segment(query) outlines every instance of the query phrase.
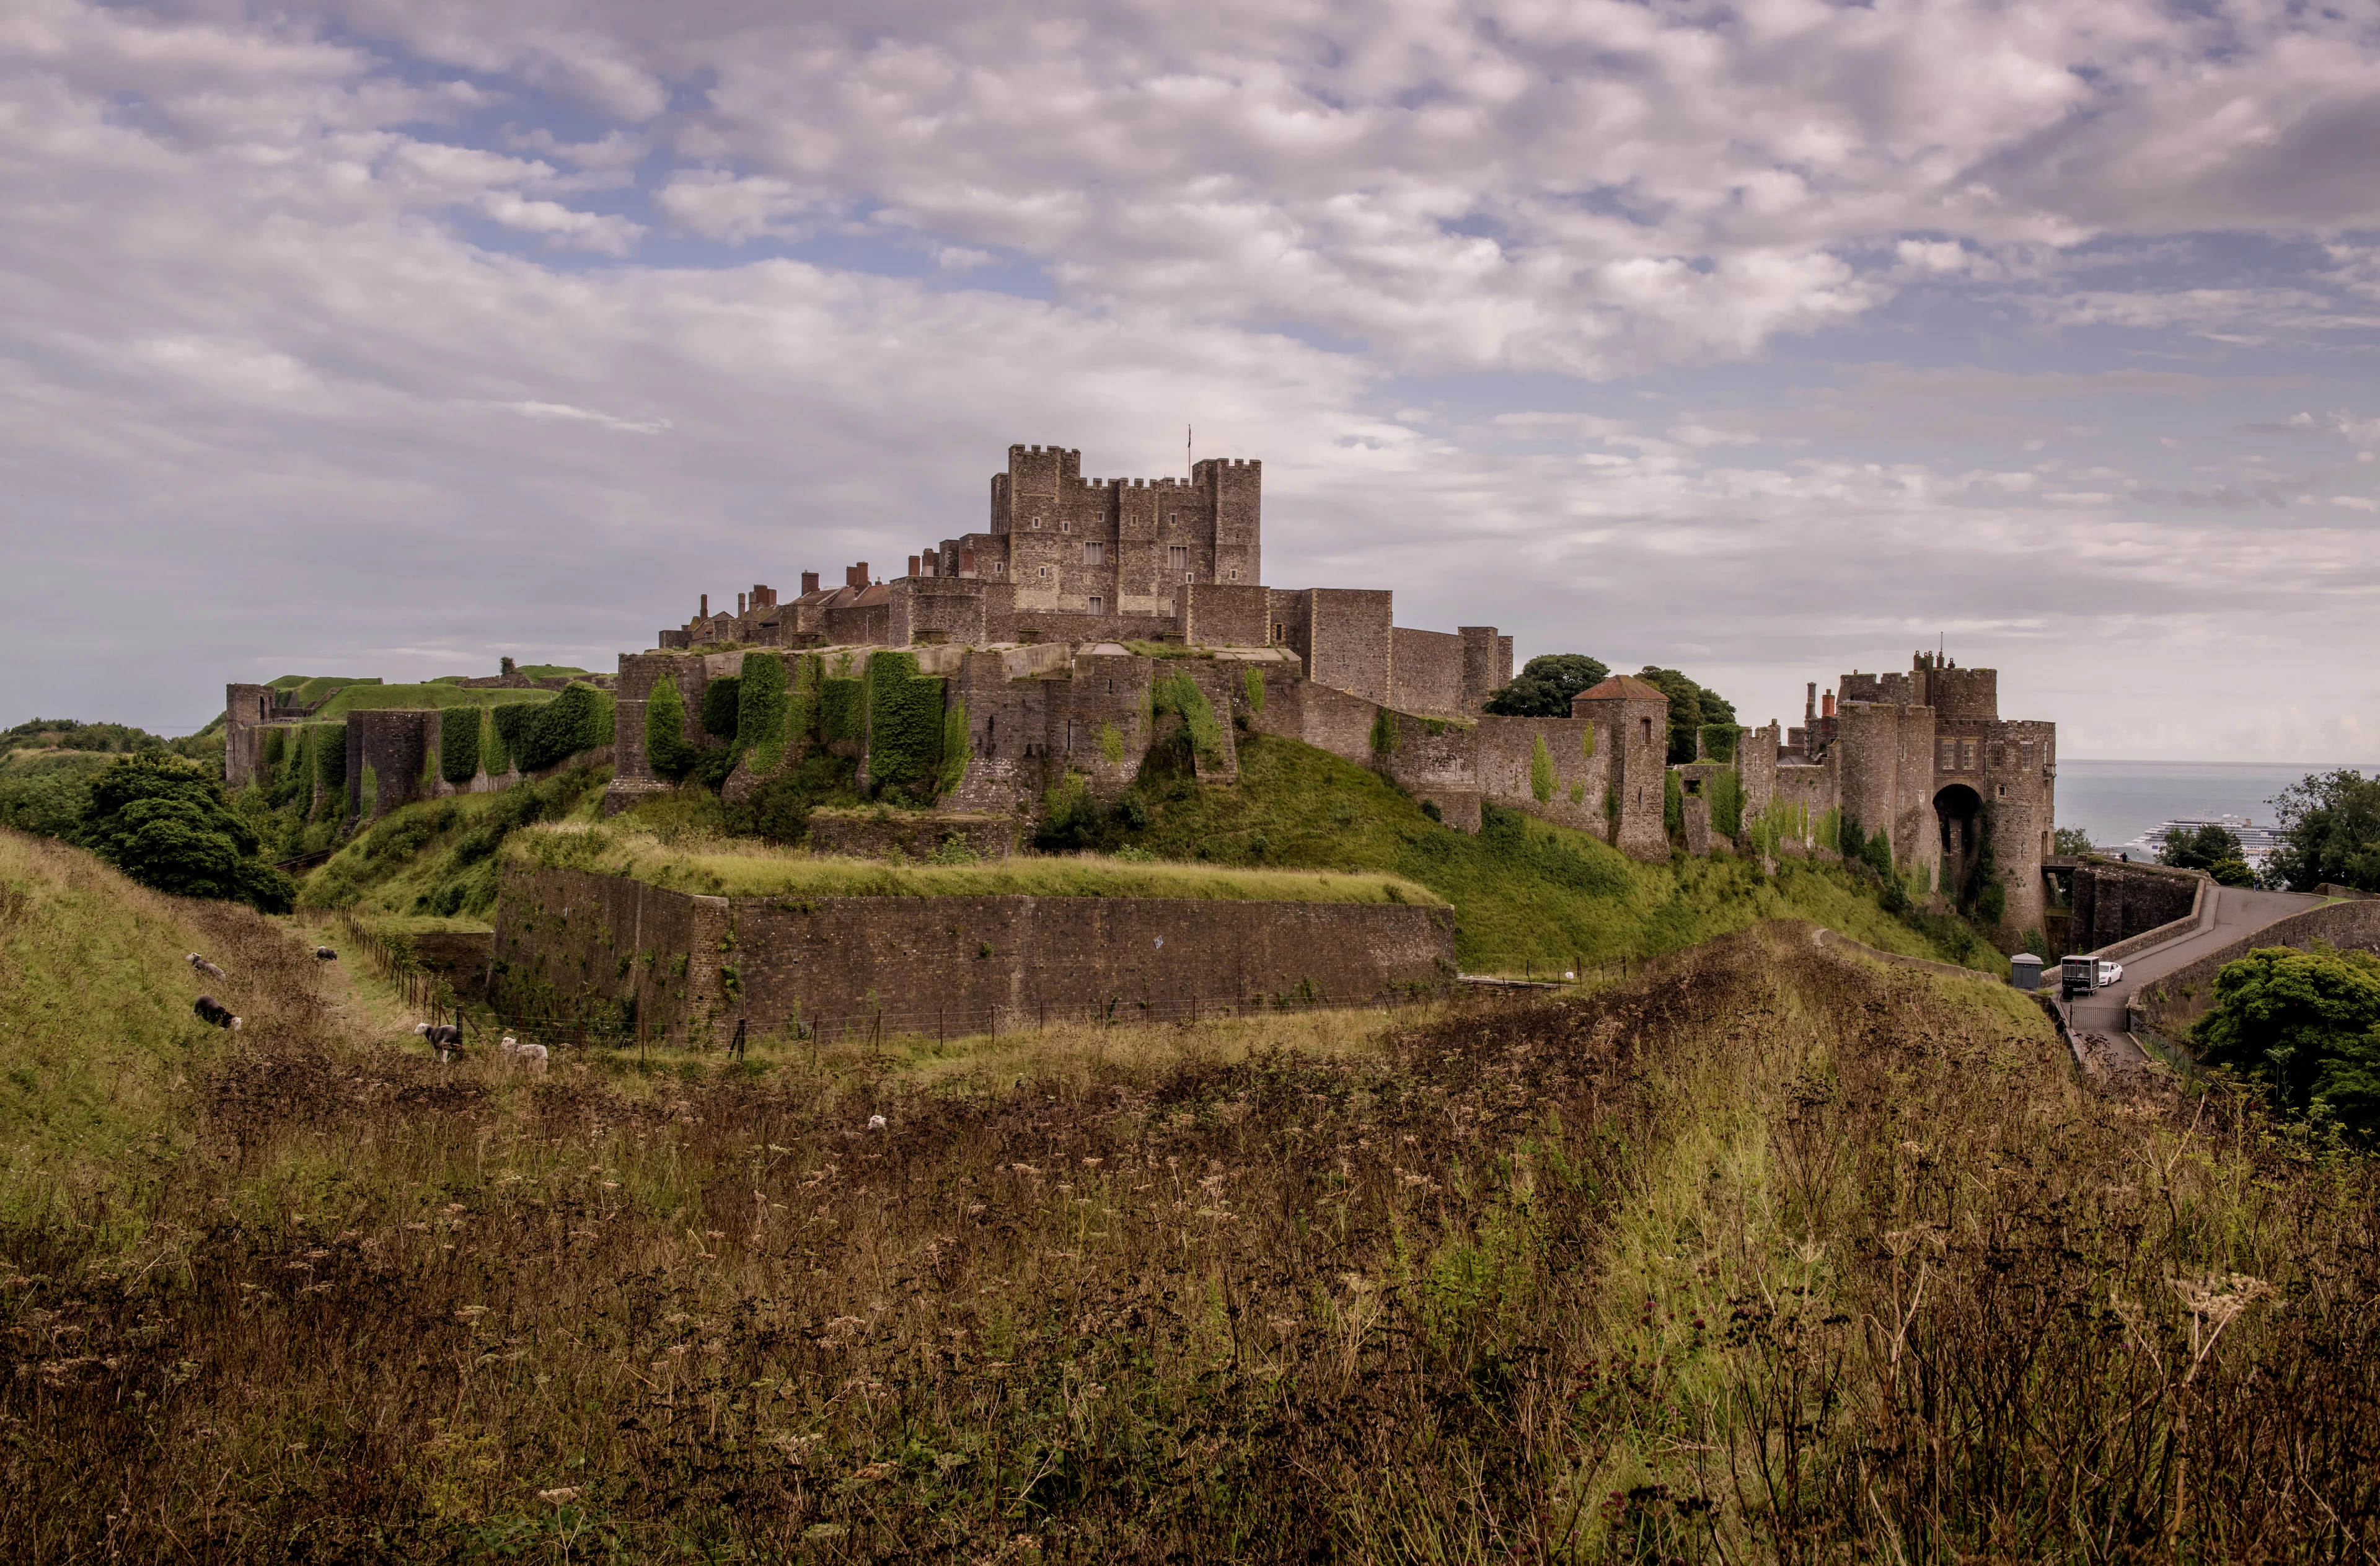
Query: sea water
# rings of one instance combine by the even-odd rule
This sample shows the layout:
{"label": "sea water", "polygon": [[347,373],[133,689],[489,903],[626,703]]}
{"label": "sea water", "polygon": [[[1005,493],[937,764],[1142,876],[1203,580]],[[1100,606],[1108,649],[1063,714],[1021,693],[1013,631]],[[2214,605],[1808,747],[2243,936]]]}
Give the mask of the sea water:
{"label": "sea water", "polygon": [[2160,825],[2180,819],[2239,816],[2260,827],[2273,827],[2277,819],[2271,800],[2309,775],[2335,770],[2338,763],[2221,763],[2061,759],[2055,781],[2056,821],[2059,827],[2083,827],[2095,845],[2106,849],[2144,848],[2144,835]]}

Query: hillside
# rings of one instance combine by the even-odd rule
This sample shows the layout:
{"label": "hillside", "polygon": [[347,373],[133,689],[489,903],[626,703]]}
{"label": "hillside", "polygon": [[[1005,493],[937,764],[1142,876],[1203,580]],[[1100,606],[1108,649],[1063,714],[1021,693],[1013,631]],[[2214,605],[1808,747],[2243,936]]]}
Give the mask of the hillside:
{"label": "hillside", "polygon": [[[2371,1159],[2298,1137],[2238,1099],[2105,1101],[2080,1089],[2041,1014],[2000,985],[1883,969],[1773,923],[1662,961],[1630,982],[1548,1002],[1064,1029],[934,1047],[764,1045],[744,1062],[667,1051],[565,1050],[543,1075],[510,1073],[482,1050],[442,1070],[388,1016],[390,993],[351,963],[322,970],[268,920],[150,899],[66,848],[2,836],[1,1132],[49,1200],[0,1207],[0,1557],[15,1560],[997,1560],[1020,1561],[2347,1560],[2380,1510],[2380,1178]],[[253,1014],[238,1038],[177,1036],[188,936],[224,942]]]}
{"label": "hillside", "polygon": [[[1427,889],[1456,909],[1458,959],[1468,971],[1547,975],[1670,953],[1772,917],[1803,918],[1880,948],[2006,973],[2005,960],[1952,920],[1923,929],[1884,912],[1866,880],[1840,868],[1788,861],[1773,878],[1733,857],[1638,865],[1589,835],[1498,809],[1476,837],[1441,826],[1377,774],[1292,740],[1243,735],[1238,784],[1203,784],[1184,777],[1150,776],[1120,809],[1103,813],[1084,833],[1096,847],[1187,864],[1387,874]],[[300,903],[326,908],[356,902],[390,914],[486,916],[495,904],[497,848],[514,829],[534,820],[594,819],[597,777],[577,773],[529,790],[419,803],[394,811],[306,880]],[[622,832],[646,832],[677,852],[749,856],[726,836],[731,819],[713,796],[690,788],[649,801],[608,824]]]}

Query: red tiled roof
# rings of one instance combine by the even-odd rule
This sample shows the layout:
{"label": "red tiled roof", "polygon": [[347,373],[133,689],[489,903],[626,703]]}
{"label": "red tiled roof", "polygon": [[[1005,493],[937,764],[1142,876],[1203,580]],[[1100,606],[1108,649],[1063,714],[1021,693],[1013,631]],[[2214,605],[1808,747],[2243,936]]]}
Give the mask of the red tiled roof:
{"label": "red tiled roof", "polygon": [[1657,687],[1635,676],[1621,674],[1610,676],[1574,699],[1644,699],[1667,701],[1667,696]]}

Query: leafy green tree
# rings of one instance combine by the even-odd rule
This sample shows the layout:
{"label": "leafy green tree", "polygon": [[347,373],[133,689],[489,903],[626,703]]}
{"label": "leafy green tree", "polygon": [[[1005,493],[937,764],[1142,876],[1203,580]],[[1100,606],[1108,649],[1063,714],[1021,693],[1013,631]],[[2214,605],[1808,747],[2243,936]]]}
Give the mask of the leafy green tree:
{"label": "leafy green tree", "polygon": [[2218,860],[2207,868],[2210,875],[2220,886],[2251,887],[2255,883],[2255,872],[2242,857],[2230,857]]}
{"label": "leafy green tree", "polygon": [[1569,717],[1572,698],[1606,679],[1609,671],[1602,662],[1583,654],[1548,654],[1530,659],[1515,680],[1491,694],[1482,705],[1488,713],[1511,716]]}
{"label": "leafy green tree", "polygon": [[2265,865],[2265,883],[2290,891],[2308,892],[2324,883],[2340,884],[2364,891],[2380,891],[2380,776],[2368,779],[2353,769],[2343,769],[2308,776],[2270,802],[2276,807],[2278,844]]}
{"label": "leafy green tree", "polygon": [[286,912],[293,904],[295,888],[288,877],[258,858],[259,838],[227,806],[220,786],[200,764],[161,751],[149,749],[112,763],[92,780],[76,837],[84,846],[142,883],[173,895],[244,900],[267,912]]}
{"label": "leafy green tree", "polygon": [[2361,1133],[2380,1132],[2380,957],[2321,947],[2310,952],[2274,947],[2257,949],[2223,968],[2215,981],[2215,1007],[2193,1026],[2192,1036],[2204,1063],[2227,1068],[2265,1085],[2279,1103],[2293,1111],[2321,1112]]}
{"label": "leafy green tree", "polygon": [[2076,827],[2059,827],[2053,830],[2053,853],[2059,856],[2075,856],[2097,852],[2086,829]]}
{"label": "leafy green tree", "polygon": [[2157,853],[2158,863],[2182,868],[2209,869],[2218,861],[2242,859],[2241,843],[2237,834],[2216,823],[2206,823],[2194,828],[2175,831],[2166,837]]}
{"label": "leafy green tree", "polygon": [[1697,759],[1697,735],[1705,724],[1734,724],[1737,717],[1732,704],[1678,671],[1648,665],[1639,671],[1638,677],[1668,696],[1668,759],[1672,765],[1692,762]]}

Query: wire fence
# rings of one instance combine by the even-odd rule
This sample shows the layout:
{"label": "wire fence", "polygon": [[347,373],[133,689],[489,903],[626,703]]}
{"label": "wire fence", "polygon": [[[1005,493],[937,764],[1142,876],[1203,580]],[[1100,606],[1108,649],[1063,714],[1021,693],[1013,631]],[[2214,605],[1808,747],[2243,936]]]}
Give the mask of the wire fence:
{"label": "wire fence", "polygon": [[397,990],[407,1009],[419,1014],[426,1022],[463,1024],[460,1002],[450,982],[443,977],[422,966],[408,939],[400,933],[381,930],[362,922],[350,911],[341,911],[336,921],[339,938],[347,952],[360,957],[374,975]]}

